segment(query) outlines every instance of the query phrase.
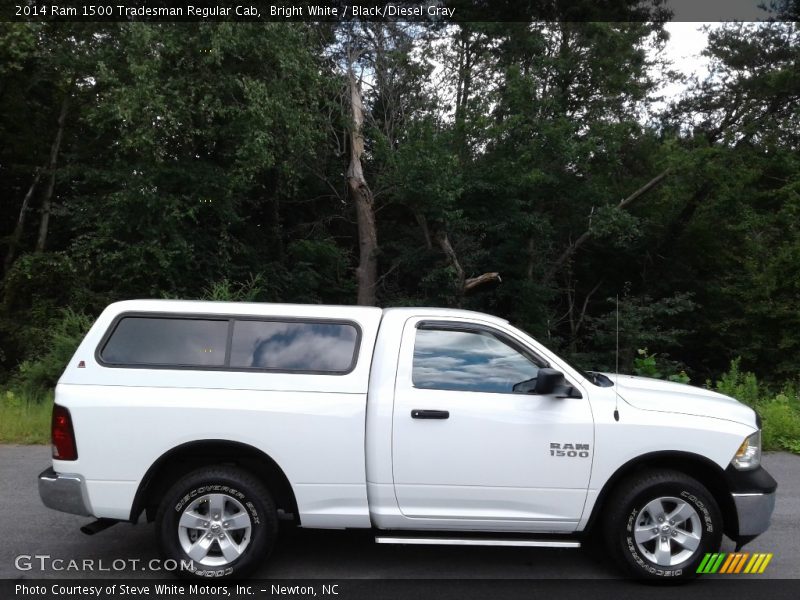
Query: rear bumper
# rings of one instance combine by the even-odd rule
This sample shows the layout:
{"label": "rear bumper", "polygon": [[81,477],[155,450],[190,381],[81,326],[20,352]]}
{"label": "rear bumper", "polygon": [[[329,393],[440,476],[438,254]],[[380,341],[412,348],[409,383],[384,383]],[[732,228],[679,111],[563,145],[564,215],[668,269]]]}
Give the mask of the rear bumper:
{"label": "rear bumper", "polygon": [[737,471],[730,465],[726,470],[725,475],[737,514],[737,531],[731,537],[743,544],[768,530],[775,503],[777,483],[766,470],[760,467],[751,471]]}
{"label": "rear bumper", "polygon": [[75,474],[56,473],[51,466],[40,474],[38,480],[39,495],[44,505],[55,510],[85,516],[92,516],[91,509],[87,496],[85,482],[82,476]]}

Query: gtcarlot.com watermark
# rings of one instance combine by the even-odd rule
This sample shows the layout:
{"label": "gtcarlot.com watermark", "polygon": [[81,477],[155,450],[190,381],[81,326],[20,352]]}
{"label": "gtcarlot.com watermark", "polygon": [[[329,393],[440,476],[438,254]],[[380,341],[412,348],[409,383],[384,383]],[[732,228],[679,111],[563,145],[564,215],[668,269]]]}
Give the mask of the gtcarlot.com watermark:
{"label": "gtcarlot.com watermark", "polygon": [[64,558],[54,557],[48,554],[23,554],[15,556],[14,565],[17,570],[22,571],[57,572],[114,572],[137,571],[170,572],[181,570],[194,570],[193,562],[189,561],[177,561],[173,559],[153,559],[145,560],[134,558],[118,558],[111,560],[99,558]]}

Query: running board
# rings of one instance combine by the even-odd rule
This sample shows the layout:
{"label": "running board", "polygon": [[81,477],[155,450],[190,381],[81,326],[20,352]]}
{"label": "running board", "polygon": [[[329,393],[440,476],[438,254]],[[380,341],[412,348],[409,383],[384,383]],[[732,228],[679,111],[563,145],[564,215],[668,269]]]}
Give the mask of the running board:
{"label": "running board", "polygon": [[546,539],[541,540],[523,539],[456,538],[422,537],[376,537],[375,542],[379,544],[435,545],[493,546],[534,547],[565,548],[581,548],[580,541]]}

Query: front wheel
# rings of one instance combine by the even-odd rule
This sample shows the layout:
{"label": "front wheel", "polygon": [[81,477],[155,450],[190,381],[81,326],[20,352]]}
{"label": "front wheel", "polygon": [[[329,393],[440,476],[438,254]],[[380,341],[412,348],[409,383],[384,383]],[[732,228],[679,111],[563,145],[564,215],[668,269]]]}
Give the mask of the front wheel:
{"label": "front wheel", "polygon": [[622,483],[606,504],[610,511],[606,522],[605,533],[612,556],[635,577],[658,581],[672,581],[694,577],[698,566],[705,554],[719,550],[722,534],[722,519],[718,505],[708,490],[696,480],[679,472],[663,470],[645,472]]}
{"label": "front wheel", "polygon": [[187,576],[221,578],[240,577],[249,574],[271,552],[277,533],[277,511],[269,493],[262,482],[246,471],[232,467],[219,466],[199,469],[189,473],[173,485],[163,498],[156,516],[156,532],[162,556],[175,561],[180,575]]}

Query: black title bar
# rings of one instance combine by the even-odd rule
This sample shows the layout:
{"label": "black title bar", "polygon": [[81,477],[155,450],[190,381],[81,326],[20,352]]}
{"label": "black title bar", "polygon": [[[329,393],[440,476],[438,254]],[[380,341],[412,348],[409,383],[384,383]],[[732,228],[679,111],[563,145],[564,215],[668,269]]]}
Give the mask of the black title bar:
{"label": "black title bar", "polygon": [[208,22],[231,21],[254,22],[336,22],[356,19],[364,21],[397,21],[438,23],[461,22],[597,21],[718,21],[797,20],[797,5],[791,0],[739,0],[732,2],[725,0],[429,0],[420,2],[359,0],[279,1],[271,0],[192,0],[178,1],[156,0],[1,0],[0,5],[0,21],[7,22],[115,22],[138,21],[167,22]]}

